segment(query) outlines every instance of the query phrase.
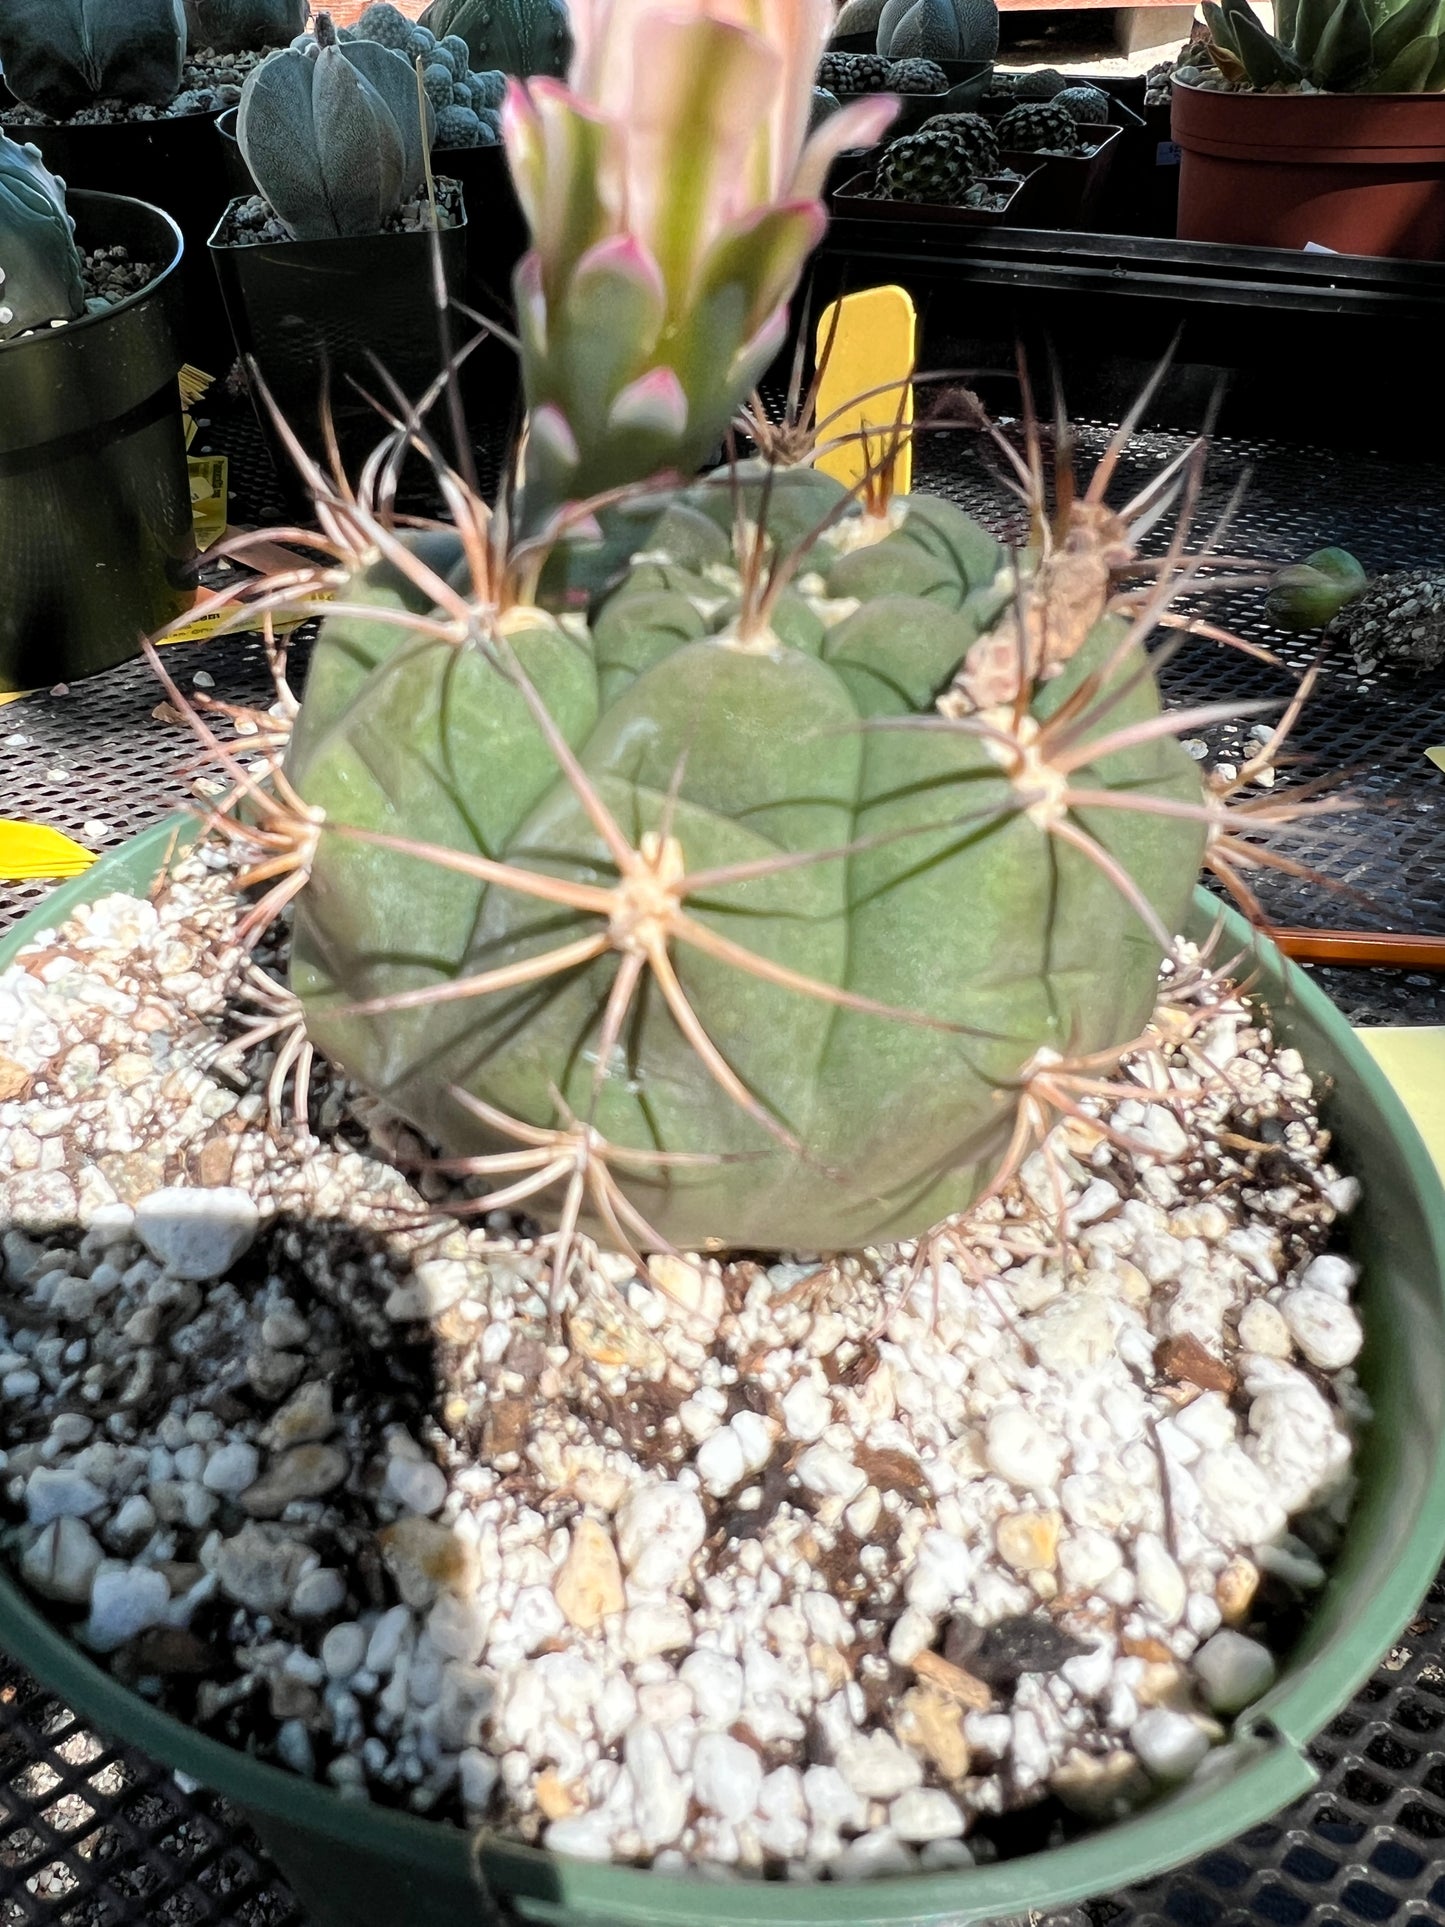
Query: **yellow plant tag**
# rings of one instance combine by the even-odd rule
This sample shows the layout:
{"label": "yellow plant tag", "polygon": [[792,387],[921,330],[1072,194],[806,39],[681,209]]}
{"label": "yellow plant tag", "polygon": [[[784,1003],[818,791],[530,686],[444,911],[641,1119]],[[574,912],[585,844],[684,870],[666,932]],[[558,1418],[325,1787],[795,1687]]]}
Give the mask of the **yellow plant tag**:
{"label": "yellow plant tag", "polygon": [[1445,1028],[1436,1026],[1402,1027],[1362,1027],[1356,1034],[1395,1087],[1441,1171],[1445,1176]]}
{"label": "yellow plant tag", "polygon": [[851,293],[825,311],[818,326],[816,350],[821,368],[817,404],[821,451],[815,459],[815,467],[851,489],[860,483],[871,465],[882,463],[895,436],[898,442],[891,461],[890,494],[907,493],[912,479],[912,436],[897,434],[915,420],[912,380],[916,368],[917,318],[913,301],[902,287],[887,286]]}
{"label": "yellow plant tag", "polygon": [[[169,634],[157,639],[159,646],[208,641],[225,623],[233,623],[240,605],[228,604],[202,612]],[[273,616],[273,632],[279,635],[294,629],[312,618],[310,613],[277,614]],[[329,592],[320,592],[310,598],[314,603],[332,599]],[[245,633],[244,629],[232,627],[231,633]],[[251,625],[256,631],[262,627],[259,621]]]}
{"label": "yellow plant tag", "polygon": [[42,825],[10,820],[0,820],[0,878],[8,882],[59,879],[77,876],[89,868],[96,859],[94,855],[59,832]]}
{"label": "yellow plant tag", "polygon": [[228,501],[228,462],[225,456],[189,457],[190,488],[195,535],[198,548],[204,552],[225,533]]}
{"label": "yellow plant tag", "polygon": [[213,384],[214,377],[187,364],[180,371],[178,379],[182,405],[182,422],[185,447],[189,450],[196,436],[198,429],[192,413]]}
{"label": "yellow plant tag", "polygon": [[1438,769],[1445,773],[1445,746],[1429,748],[1425,752],[1427,759]]}

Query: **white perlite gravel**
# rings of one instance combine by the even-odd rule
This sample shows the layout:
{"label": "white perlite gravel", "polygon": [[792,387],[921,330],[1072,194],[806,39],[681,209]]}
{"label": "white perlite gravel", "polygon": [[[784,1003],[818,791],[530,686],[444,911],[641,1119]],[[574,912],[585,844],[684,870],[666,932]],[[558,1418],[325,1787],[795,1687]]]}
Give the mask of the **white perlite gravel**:
{"label": "white perlite gravel", "polygon": [[1108,1126],[1068,1122],[1010,1192],[922,1245],[765,1266],[585,1255],[556,1295],[547,1250],[504,1221],[423,1220],[420,1194],[375,1148],[420,1149],[377,1106],[321,1075],[309,1134],[267,1135],[263,1094],[207,1070],[228,1023],[237,903],[223,857],[204,852],[151,901],[111,896],[35,940],[0,984],[0,1414],[5,1547],[24,1580],[138,1691],[343,1793],[504,1828],[572,1855],[857,1877],[990,1855],[989,1818],[1053,1794],[1101,1819],[1194,1769],[1272,1679],[1267,1614],[1317,1583],[1350,1500],[1352,1435],[1367,1413],[1350,1365],[1361,1343],[1350,1262],[1324,1250],[1356,1187],[1331,1168],[1299,1057],[1273,1046],[1223,984],[1183,957]]}

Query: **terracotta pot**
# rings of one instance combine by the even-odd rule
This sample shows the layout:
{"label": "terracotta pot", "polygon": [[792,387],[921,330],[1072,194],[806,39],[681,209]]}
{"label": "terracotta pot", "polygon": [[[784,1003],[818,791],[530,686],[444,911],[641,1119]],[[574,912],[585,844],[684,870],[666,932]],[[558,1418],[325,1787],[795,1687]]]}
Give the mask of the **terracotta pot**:
{"label": "terracotta pot", "polygon": [[1180,239],[1299,249],[1312,242],[1338,252],[1412,259],[1445,257],[1445,94],[1277,95],[1217,92],[1175,83],[1171,131],[1182,152],[1177,233]]}

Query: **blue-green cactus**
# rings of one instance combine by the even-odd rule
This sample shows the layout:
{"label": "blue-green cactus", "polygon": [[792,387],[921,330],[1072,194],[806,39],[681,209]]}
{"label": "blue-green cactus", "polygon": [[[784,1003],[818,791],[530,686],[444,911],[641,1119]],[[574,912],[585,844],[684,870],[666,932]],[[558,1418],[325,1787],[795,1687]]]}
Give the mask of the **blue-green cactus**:
{"label": "blue-green cactus", "polygon": [[7,86],[21,103],[55,118],[66,118],[106,97],[135,104],[167,103],[179,92],[188,34],[181,0],[42,0],[4,0],[0,8],[0,62]]}
{"label": "blue-green cactus", "polygon": [[207,48],[226,53],[286,47],[305,28],[310,11],[310,0],[184,0],[189,47],[192,51]]}
{"label": "blue-green cactus", "polygon": [[303,50],[292,48],[273,54],[251,73],[243,90],[237,121],[237,138],[254,180],[294,239],[309,240],[376,233],[424,180],[427,153],[436,127],[430,101],[418,100],[415,76],[404,60],[372,41],[339,42],[328,15],[320,15],[314,42]]}
{"label": "blue-green cactus", "polygon": [[86,313],[82,261],[73,238],[73,223],[64,206],[64,182],[47,170],[36,145],[19,145],[0,132],[0,342],[55,321],[77,319]]}
{"label": "blue-green cactus", "polygon": [[516,76],[547,75],[564,76],[571,61],[572,38],[566,0],[433,0],[420,17],[423,24],[439,37],[457,35],[467,43],[473,64],[480,68],[497,68]]}

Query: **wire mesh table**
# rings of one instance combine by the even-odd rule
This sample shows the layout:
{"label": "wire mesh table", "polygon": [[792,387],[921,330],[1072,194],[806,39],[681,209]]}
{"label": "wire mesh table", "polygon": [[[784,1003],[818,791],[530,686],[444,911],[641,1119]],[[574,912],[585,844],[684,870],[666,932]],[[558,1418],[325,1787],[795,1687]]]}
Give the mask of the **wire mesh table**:
{"label": "wire mesh table", "polygon": [[[1445,1921],[1445,1576],[1372,1681],[1311,1749],[1321,1783],[1288,1812],[1172,1876],[1062,1914],[1031,1917],[1032,1927],[1322,1927]],[[254,1840],[222,1803],[133,1753],[122,1735],[97,1735],[0,1654],[0,1927],[304,1927],[305,1916]],[[1445,937],[1445,834],[1441,827],[1442,778],[1423,753],[1445,739],[1445,674],[1401,680],[1359,675],[1343,649],[1324,650],[1319,688],[1296,737],[1304,773],[1347,771],[1358,809],[1315,824],[1291,845],[1293,854],[1358,895],[1338,898],[1288,877],[1265,877],[1261,895],[1278,923],[1356,926]],[[116,847],[189,798],[190,742],[160,710],[161,693],[144,663],[132,663],[72,688],[40,693],[0,709],[0,815],[44,821],[98,850]],[[1229,547],[1287,561],[1331,541],[1354,549],[1374,571],[1445,560],[1445,473],[1436,467],[1354,457],[1343,465],[1319,448],[1228,439],[1217,446],[1199,520],[1206,527],[1246,467],[1253,477]],[[1445,1022],[1440,979],[1412,971],[1323,969],[1316,974],[1354,1023]],[[1284,698],[1293,677],[1210,643],[1190,641],[1167,667],[1167,697],[1173,704]],[[171,675],[232,702],[268,703],[271,683],[259,637],[243,636],[167,650]],[[275,505],[265,458],[249,421],[217,417],[209,445],[231,457],[232,522],[268,520]],[[977,442],[939,438],[927,451],[925,482],[997,525],[1000,498]],[[1277,653],[1296,676],[1319,654],[1318,638],[1292,638],[1266,624],[1258,592],[1239,592],[1212,614]],[[1185,444],[1178,435],[1136,437],[1119,488],[1144,479]],[[1207,762],[1240,761],[1248,724],[1215,726],[1200,739]],[[0,886],[0,931],[43,901],[46,885]],[[1082,426],[1084,458],[1102,448],[1108,429]]]}

